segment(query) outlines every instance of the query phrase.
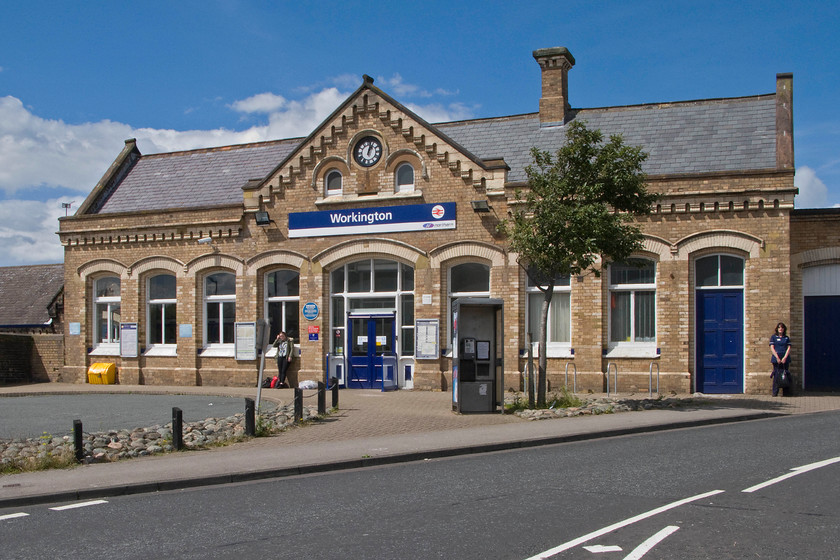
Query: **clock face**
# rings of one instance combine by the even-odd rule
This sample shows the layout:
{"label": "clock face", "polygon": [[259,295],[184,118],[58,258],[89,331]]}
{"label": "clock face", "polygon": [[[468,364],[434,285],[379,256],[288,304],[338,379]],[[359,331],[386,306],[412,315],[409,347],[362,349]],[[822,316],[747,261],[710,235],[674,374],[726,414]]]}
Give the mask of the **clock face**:
{"label": "clock face", "polygon": [[365,167],[370,167],[374,165],[380,160],[382,153],[382,146],[379,140],[373,136],[368,136],[361,139],[356,145],[354,152],[354,158],[356,162]]}

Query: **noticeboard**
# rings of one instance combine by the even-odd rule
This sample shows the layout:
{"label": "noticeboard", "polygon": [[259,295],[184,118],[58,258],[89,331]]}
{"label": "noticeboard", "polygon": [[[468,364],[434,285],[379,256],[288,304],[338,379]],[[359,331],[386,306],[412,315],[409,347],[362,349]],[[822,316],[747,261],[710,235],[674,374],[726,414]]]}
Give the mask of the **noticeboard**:
{"label": "noticeboard", "polygon": [[439,358],[439,321],[436,319],[417,319],[415,322],[415,359],[435,359]]}
{"label": "noticeboard", "polygon": [[256,322],[237,322],[235,325],[235,359],[244,361],[251,360],[255,360],[257,357],[256,346],[257,336]]}
{"label": "noticeboard", "polygon": [[138,327],[137,323],[124,323],[126,322],[120,324],[120,356],[126,358],[134,358],[138,357]]}

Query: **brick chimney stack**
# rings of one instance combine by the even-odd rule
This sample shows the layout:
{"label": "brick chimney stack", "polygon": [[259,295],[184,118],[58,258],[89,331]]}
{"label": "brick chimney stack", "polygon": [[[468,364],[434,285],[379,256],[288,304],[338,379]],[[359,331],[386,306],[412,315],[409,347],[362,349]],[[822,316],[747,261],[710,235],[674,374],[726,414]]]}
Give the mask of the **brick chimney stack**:
{"label": "brick chimney stack", "polygon": [[536,61],[540,64],[542,76],[542,95],[539,105],[540,125],[557,125],[565,123],[570,112],[571,107],[568,101],[568,71],[575,65],[575,59],[566,47],[555,47],[536,50],[532,53]]}
{"label": "brick chimney stack", "polygon": [[779,73],[776,77],[776,143],[777,169],[794,169],[793,121],[793,107],[792,103],[793,91],[793,73]]}

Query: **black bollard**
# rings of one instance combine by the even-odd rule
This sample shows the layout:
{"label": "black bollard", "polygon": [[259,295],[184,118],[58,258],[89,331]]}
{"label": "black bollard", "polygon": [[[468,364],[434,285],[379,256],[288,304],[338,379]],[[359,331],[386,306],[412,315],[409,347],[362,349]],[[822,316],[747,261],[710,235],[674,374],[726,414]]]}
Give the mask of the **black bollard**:
{"label": "black bollard", "polygon": [[333,377],[330,379],[332,394],[332,408],[337,410],[339,402],[339,389],[338,384],[339,386],[338,378]]}
{"label": "black bollard", "polygon": [[326,393],[325,384],[322,382],[318,382],[318,415],[326,415]]}
{"label": "black bollard", "polygon": [[253,437],[255,434],[255,401],[250,398],[245,398],[245,435]]}
{"label": "black bollard", "polygon": [[297,423],[302,420],[303,410],[303,390],[299,388],[294,388],[294,422]]}
{"label": "black bollard", "polygon": [[173,446],[176,451],[183,449],[183,424],[182,409],[173,406],[172,411],[172,436]]}
{"label": "black bollard", "polygon": [[75,452],[75,458],[77,462],[82,462],[84,455],[84,450],[82,438],[82,421],[78,419],[73,421],[74,440]]}

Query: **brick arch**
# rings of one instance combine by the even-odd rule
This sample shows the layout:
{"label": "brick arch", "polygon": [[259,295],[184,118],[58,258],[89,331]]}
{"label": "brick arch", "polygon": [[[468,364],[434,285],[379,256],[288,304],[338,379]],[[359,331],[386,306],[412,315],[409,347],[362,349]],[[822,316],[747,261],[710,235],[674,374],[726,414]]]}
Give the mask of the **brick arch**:
{"label": "brick arch", "polygon": [[129,272],[138,276],[155,269],[169,271],[176,275],[176,277],[182,276],[185,268],[184,263],[173,258],[162,256],[144,258],[136,262],[130,267]]}
{"label": "brick arch", "polygon": [[245,274],[249,276],[254,276],[259,269],[274,265],[287,265],[296,269],[300,270],[306,260],[304,256],[295,252],[279,250],[274,250],[258,254],[245,262]]}
{"label": "brick arch", "polygon": [[329,169],[336,168],[342,173],[342,181],[346,180],[349,176],[350,172],[348,164],[346,160],[338,156],[328,156],[318,163],[313,170],[310,186],[313,190],[318,191],[320,188],[319,184],[323,179],[324,173]]}
{"label": "brick arch", "polygon": [[103,272],[110,272],[120,277],[128,277],[130,269],[118,261],[111,259],[99,259],[85,263],[77,269],[78,275],[82,278],[86,278],[91,275]]}
{"label": "brick arch", "polygon": [[712,249],[728,248],[738,250],[748,254],[752,258],[756,258],[760,255],[760,251],[764,246],[764,241],[756,236],[742,232],[731,230],[715,230],[688,235],[676,243],[678,260],[688,260],[689,255],[705,249]]}
{"label": "brick arch", "polygon": [[643,235],[642,244],[642,251],[659,256],[658,260],[663,261],[672,258],[673,251],[671,244],[664,239],[650,235]]}
{"label": "brick arch", "polygon": [[801,268],[826,264],[835,264],[840,262],[840,247],[824,247],[806,251],[791,256],[791,267],[801,267]]}
{"label": "brick arch", "polygon": [[412,163],[418,167],[420,172],[419,176],[426,180],[429,180],[429,172],[425,161],[417,151],[405,148],[391,153],[386,160],[386,171],[389,173],[394,173],[398,165],[402,163]]}
{"label": "brick arch", "polygon": [[388,239],[373,238],[362,240],[355,240],[342,243],[315,255],[312,260],[319,263],[322,268],[329,268],[344,260],[354,257],[361,257],[375,253],[392,256],[415,265],[426,256],[424,252],[417,248],[408,244]]}
{"label": "brick arch", "polygon": [[430,252],[430,262],[431,268],[440,268],[444,262],[461,258],[479,258],[490,262],[492,267],[504,267],[506,263],[505,255],[504,251],[493,245],[476,241],[467,241],[465,242],[457,242],[444,245],[435,249]]}
{"label": "brick arch", "polygon": [[244,271],[244,264],[241,260],[229,255],[219,254],[209,254],[198,257],[187,263],[184,267],[184,271],[185,275],[190,276],[207,269],[214,268],[225,268],[234,271],[237,276],[241,276]]}

